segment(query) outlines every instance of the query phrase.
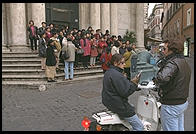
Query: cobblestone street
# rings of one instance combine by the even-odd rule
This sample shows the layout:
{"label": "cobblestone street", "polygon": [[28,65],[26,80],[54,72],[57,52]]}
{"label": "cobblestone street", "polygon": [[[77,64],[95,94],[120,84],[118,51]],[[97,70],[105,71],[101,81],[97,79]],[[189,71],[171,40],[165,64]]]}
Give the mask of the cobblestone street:
{"label": "cobblestone street", "polygon": [[[101,102],[102,78],[97,80],[89,80],[77,82],[69,84],[50,85],[46,91],[41,92],[37,89],[33,89],[28,87],[12,86],[3,86],[2,91],[2,130],[5,131],[79,131],[83,130],[81,125],[81,121],[85,115],[86,116],[90,117],[93,112],[105,109]],[[192,71],[192,75],[190,89],[189,105],[188,109],[185,113],[185,130],[191,131],[194,130],[194,70],[194,66],[195,65],[191,64]],[[135,92],[130,98],[130,102],[136,105],[136,101],[138,96],[138,92]],[[189,63],[194,63],[192,59],[188,59]]]}

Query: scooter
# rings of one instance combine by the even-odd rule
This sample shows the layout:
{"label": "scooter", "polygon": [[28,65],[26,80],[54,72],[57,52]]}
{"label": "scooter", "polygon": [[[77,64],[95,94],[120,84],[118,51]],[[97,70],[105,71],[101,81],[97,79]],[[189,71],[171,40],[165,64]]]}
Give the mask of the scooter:
{"label": "scooter", "polygon": [[[160,131],[161,129],[160,115],[160,111],[161,103],[157,100],[159,100],[159,98],[156,91],[158,90],[156,85],[155,85],[153,81],[142,81],[138,86],[141,92],[137,101],[137,105],[136,110],[137,115],[140,119],[144,126],[144,131]],[[129,122],[126,121],[122,119],[115,113],[106,109],[104,110],[99,112],[93,113],[92,117],[90,119],[86,117],[82,120],[82,126],[84,127],[84,131],[132,131],[132,127]]]}

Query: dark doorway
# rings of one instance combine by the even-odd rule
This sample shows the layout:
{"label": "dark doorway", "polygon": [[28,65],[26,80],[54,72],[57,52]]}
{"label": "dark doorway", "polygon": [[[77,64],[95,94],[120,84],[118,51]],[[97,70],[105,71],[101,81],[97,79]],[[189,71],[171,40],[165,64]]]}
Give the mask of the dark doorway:
{"label": "dark doorway", "polygon": [[79,3],[46,3],[46,22],[47,24],[52,23],[59,26],[60,27],[65,26],[69,26],[72,30],[73,26],[75,28],[79,28]]}

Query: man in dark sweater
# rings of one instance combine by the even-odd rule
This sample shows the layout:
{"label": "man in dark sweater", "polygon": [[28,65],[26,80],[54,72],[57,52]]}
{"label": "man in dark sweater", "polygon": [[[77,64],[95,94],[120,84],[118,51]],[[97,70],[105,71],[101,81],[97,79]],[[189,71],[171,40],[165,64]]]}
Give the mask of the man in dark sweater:
{"label": "man in dark sweater", "polygon": [[133,130],[139,131],[143,131],[144,128],[143,125],[137,115],[136,115],[134,106],[128,103],[128,97],[132,94],[137,90],[137,86],[139,81],[139,77],[137,77],[137,76],[130,81],[122,74],[125,65],[125,61],[122,55],[120,54],[115,54],[112,56],[110,68],[105,72],[103,80],[102,100],[103,103],[107,108],[115,113],[116,113],[122,118],[126,120],[130,123],[133,128]]}

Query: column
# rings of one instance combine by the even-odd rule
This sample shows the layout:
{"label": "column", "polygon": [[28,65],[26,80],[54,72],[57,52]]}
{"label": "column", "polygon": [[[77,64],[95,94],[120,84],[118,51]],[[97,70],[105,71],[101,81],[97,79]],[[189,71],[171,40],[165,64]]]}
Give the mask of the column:
{"label": "column", "polygon": [[34,25],[38,27],[38,28],[41,27],[41,22],[45,22],[46,20],[46,18],[45,13],[46,15],[45,11],[46,13],[45,8],[45,3],[33,3],[31,4],[32,14],[32,20],[34,21]]}
{"label": "column", "polygon": [[110,6],[110,17],[111,15],[110,22],[111,24],[110,25],[111,35],[115,35],[118,36],[118,8],[117,3],[111,3]]}
{"label": "column", "polygon": [[90,24],[90,19],[89,21],[90,15],[90,11],[89,13],[90,9],[90,6],[89,5],[91,4],[87,3],[80,3],[79,6],[79,29],[87,29],[88,28]]}
{"label": "column", "polygon": [[5,17],[5,12],[4,3],[2,3],[2,47],[5,43],[4,36],[5,38],[4,31],[5,27],[4,22],[5,18],[4,15]]}
{"label": "column", "polygon": [[25,3],[10,3],[10,13],[11,23],[10,21],[11,27],[11,38],[13,47],[15,45],[26,45],[27,41],[26,43],[26,31],[27,27],[26,23],[25,8]]}
{"label": "column", "polygon": [[137,41],[137,45],[138,49],[142,49],[140,50],[144,49],[144,9],[143,11],[144,4],[142,3],[137,3],[136,14],[136,36],[138,43]]}
{"label": "column", "polygon": [[100,3],[90,3],[90,24],[95,31],[97,30],[95,29],[100,29]]}
{"label": "column", "polygon": [[131,14],[130,19],[130,31],[134,31],[135,33],[136,29],[136,9],[137,3],[130,3],[130,16]]}
{"label": "column", "polygon": [[101,3],[101,27],[102,33],[105,33],[106,30],[109,30],[110,32],[110,3]]}

